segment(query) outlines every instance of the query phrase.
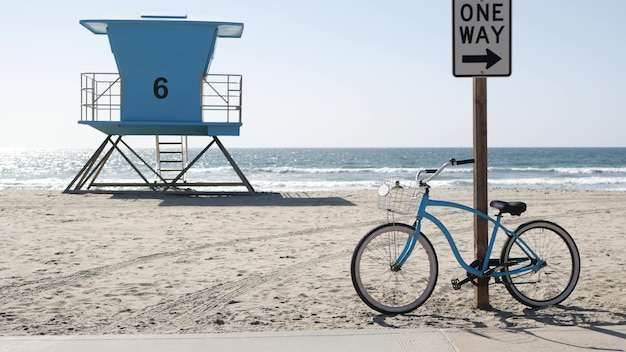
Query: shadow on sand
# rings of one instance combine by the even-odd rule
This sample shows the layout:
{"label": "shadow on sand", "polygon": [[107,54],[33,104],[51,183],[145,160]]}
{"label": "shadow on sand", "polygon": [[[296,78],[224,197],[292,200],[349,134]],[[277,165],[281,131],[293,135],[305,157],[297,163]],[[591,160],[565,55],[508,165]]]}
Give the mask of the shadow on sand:
{"label": "shadow on sand", "polygon": [[112,199],[122,199],[126,200],[141,199],[161,199],[160,206],[214,206],[218,207],[229,206],[284,206],[288,207],[301,206],[355,206],[355,204],[340,197],[319,197],[311,196],[305,192],[279,193],[271,193],[267,192],[251,194],[231,195],[233,194],[221,195],[204,195],[164,194],[152,192],[140,192],[135,193],[116,193],[112,195]]}

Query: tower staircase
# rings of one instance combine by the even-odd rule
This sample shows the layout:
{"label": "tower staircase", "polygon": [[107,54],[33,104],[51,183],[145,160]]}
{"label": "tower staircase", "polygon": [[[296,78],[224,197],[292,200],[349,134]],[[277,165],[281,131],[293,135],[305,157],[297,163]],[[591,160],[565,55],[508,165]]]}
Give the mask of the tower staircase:
{"label": "tower staircase", "polygon": [[178,182],[186,182],[186,170],[188,163],[188,143],[187,136],[162,136],[156,135],[156,147],[157,177],[157,181],[162,181],[167,183]]}

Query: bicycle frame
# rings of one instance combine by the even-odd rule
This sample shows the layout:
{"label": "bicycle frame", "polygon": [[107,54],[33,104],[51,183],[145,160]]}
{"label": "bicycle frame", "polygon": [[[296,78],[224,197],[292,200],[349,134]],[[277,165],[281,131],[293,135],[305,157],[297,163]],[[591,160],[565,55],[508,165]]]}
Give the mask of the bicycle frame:
{"label": "bicycle frame", "polygon": [[[494,277],[508,276],[530,271],[536,272],[545,265],[545,262],[539,258],[529,245],[514,232],[508,229],[501,224],[502,215],[500,214],[493,218],[475,209],[462,204],[447,201],[435,200],[431,200],[427,191],[423,197],[416,215],[415,234],[409,237],[403,250],[395,262],[400,268],[410,255],[419,237],[421,230],[421,224],[423,219],[427,219],[437,226],[442,232],[446,238],[457,261],[466,271],[478,277],[483,277],[487,276]],[[485,256],[483,259],[482,267],[478,269],[471,266],[463,259],[450,232],[447,228],[440,220],[430,213],[425,210],[429,207],[444,207],[458,209],[475,214],[491,222],[494,226]],[[526,266],[505,272],[497,271],[493,271],[487,275],[486,274],[489,269],[489,262],[499,229],[504,231],[506,235],[515,237],[517,246],[530,258],[535,258],[535,264]],[[526,258],[513,264],[518,264],[527,260]]]}

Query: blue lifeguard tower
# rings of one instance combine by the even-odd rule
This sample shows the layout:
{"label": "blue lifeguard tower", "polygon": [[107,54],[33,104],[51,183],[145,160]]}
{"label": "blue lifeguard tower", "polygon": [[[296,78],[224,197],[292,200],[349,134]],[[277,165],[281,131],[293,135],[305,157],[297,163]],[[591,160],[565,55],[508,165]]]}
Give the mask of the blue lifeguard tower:
{"label": "blue lifeguard tower", "polygon": [[[242,75],[228,74],[208,74],[217,38],[241,38],[244,23],[216,21],[191,20],[186,16],[158,16],[144,15],[137,19],[111,19],[81,20],[80,24],[95,34],[107,36],[120,73],[81,73],[81,119],[78,123],[94,127],[108,136],[67,188],[65,192],[86,192],[119,187],[166,191],[184,188],[188,190],[217,186],[244,187],[249,192],[255,191],[218,137],[239,135],[241,126]],[[213,146],[217,145],[239,177],[237,182],[187,182],[187,171]],[[119,152],[141,179],[136,183],[96,182],[113,152]],[[130,147],[124,136],[156,136],[156,160],[152,164]],[[187,136],[209,136],[210,142],[193,160],[189,162]]]}

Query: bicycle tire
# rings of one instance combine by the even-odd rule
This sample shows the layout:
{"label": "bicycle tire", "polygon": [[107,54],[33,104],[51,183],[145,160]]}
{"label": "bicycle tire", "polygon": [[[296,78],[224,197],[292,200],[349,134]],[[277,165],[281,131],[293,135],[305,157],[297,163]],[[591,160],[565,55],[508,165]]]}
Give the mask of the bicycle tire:
{"label": "bicycle tire", "polygon": [[[509,293],[519,302],[533,308],[559,304],[567,298],[573,291],[578,281],[580,273],[580,258],[578,249],[573,239],[566,230],[554,223],[547,221],[539,220],[520,225],[514,232],[525,241],[542,260],[546,261],[547,265],[536,272],[531,271],[515,275],[503,276],[503,281]],[[501,256],[501,263],[506,263],[511,259],[528,257],[516,246],[517,238],[511,235],[504,244]],[[516,267],[505,267],[502,271],[511,271]]]}
{"label": "bicycle tire", "polygon": [[383,314],[394,315],[406,313],[414,310],[423,304],[431,295],[436,284],[438,273],[438,262],[434,248],[426,236],[421,233],[409,258],[399,270],[394,270],[392,266],[410,236],[415,236],[415,227],[400,223],[390,223],[378,227],[372,230],[361,239],[354,251],[351,262],[351,276],[354,287],[361,300],[371,308]]}

